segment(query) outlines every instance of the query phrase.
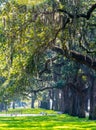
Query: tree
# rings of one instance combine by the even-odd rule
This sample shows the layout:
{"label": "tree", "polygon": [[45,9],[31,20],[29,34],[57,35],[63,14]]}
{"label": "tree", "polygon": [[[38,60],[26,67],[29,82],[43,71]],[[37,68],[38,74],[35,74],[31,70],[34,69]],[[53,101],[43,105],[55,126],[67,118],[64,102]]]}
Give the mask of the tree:
{"label": "tree", "polygon": [[[60,1],[54,0],[48,0],[32,7],[27,4],[21,5],[14,2],[8,2],[2,12],[3,24],[3,35],[6,40],[4,46],[4,50],[1,51],[7,54],[3,56],[3,61],[5,65],[6,69],[3,69],[5,76],[9,80],[14,80],[16,85],[21,81],[23,81],[19,79],[26,79],[22,83],[28,82],[28,75],[36,78],[37,79],[41,77],[44,72],[50,73],[50,68],[52,67],[52,63],[54,63],[62,56],[74,61],[84,64],[93,69],[96,70],[96,63],[95,56],[96,52],[95,47],[96,37],[95,39],[96,31],[95,25],[96,15],[96,4],[95,0],[89,1],[83,1],[71,0],[71,5],[69,0],[58,0]],[[36,92],[44,90],[49,87],[42,86],[44,87],[34,88],[31,92]],[[46,56],[47,50],[51,50],[51,56]],[[95,119],[95,108],[92,113],[93,113],[92,119]],[[53,82],[51,79],[50,81],[51,85]],[[25,89],[27,85],[21,88]],[[7,59],[5,64],[4,59]],[[43,70],[41,69],[43,65]],[[95,88],[91,90],[92,92]],[[95,105],[95,100],[94,103]]]}

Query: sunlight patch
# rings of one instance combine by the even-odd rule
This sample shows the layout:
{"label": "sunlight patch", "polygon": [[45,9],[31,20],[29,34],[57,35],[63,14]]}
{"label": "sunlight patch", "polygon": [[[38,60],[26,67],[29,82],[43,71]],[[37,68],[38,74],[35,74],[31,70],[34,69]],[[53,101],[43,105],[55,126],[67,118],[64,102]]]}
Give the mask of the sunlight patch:
{"label": "sunlight patch", "polygon": [[44,0],[15,0],[20,4],[32,4],[32,5],[40,3],[46,1]]}
{"label": "sunlight patch", "polygon": [[8,126],[8,124],[0,124],[0,129],[1,130],[1,128],[5,128],[2,126]]}
{"label": "sunlight patch", "polygon": [[57,126],[52,128],[57,128],[55,129],[60,128],[66,128],[70,129],[70,127],[66,126]]}

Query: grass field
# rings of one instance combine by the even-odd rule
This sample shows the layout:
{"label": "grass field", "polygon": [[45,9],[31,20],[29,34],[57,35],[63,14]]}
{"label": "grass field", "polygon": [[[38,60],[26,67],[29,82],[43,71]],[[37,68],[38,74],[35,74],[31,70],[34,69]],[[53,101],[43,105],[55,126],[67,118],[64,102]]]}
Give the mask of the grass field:
{"label": "grass field", "polygon": [[40,114],[41,112],[45,112],[49,114],[54,114],[58,112],[51,110],[41,109],[40,108],[38,109],[39,108],[35,109],[26,108],[28,109],[24,108],[26,109],[22,108],[17,108],[15,109],[10,109],[6,112],[7,111],[0,112],[0,114],[7,114],[5,113],[10,114],[16,112],[18,113],[19,112],[23,114]]}
{"label": "grass field", "polygon": [[[72,117],[67,115],[61,114],[55,114],[57,115],[47,116],[49,115],[44,116],[28,117],[0,117],[0,130],[64,130],[62,129],[67,130],[96,130],[96,121],[91,121],[86,118],[81,119],[77,117]],[[37,109],[35,110],[31,110],[35,112],[37,111],[39,112],[43,109]],[[50,111],[46,111],[48,112],[50,113]],[[29,111],[31,111],[30,109]],[[45,111],[47,110],[43,110]],[[26,110],[27,112],[27,109]],[[52,114],[52,111],[51,112]]]}

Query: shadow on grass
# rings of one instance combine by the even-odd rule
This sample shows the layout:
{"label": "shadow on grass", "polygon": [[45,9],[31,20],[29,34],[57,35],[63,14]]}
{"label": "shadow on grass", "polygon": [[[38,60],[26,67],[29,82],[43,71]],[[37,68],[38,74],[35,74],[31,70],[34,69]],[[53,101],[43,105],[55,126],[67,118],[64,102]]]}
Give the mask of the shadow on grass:
{"label": "shadow on grass", "polygon": [[30,117],[0,117],[0,130],[3,129],[12,129],[16,130],[17,129],[22,130],[26,129],[25,130],[29,129],[27,130],[45,130],[50,129],[48,130],[60,129],[58,130],[62,129],[66,129],[69,130],[69,129],[73,130],[71,129],[77,130],[75,129],[80,130],[78,129],[87,130],[85,129],[90,130],[96,130],[96,123],[95,121],[91,121],[86,118],[81,119],[76,117],[70,117],[72,116],[65,115],[61,114],[63,115],[50,116],[46,116]]}

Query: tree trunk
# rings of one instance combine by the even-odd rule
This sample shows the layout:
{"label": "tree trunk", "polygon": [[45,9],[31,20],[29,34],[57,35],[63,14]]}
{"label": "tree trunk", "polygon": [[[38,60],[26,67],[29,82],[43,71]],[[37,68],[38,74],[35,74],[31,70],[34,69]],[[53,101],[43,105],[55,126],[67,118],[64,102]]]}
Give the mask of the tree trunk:
{"label": "tree trunk", "polygon": [[90,91],[90,108],[89,119],[94,120],[96,119],[96,80],[93,76],[92,81],[92,83]]}
{"label": "tree trunk", "polygon": [[70,88],[68,87],[70,86],[67,86],[63,89],[64,93],[64,111],[62,111],[66,114],[71,114],[72,110],[72,93]]}
{"label": "tree trunk", "polygon": [[53,88],[52,93],[52,110],[55,110],[55,95],[54,97],[55,93]]}
{"label": "tree trunk", "polygon": [[73,116],[77,116],[78,114],[78,94],[76,92],[72,92],[72,111],[71,115]]}
{"label": "tree trunk", "polygon": [[15,109],[15,101],[13,101],[12,108]]}
{"label": "tree trunk", "polygon": [[60,103],[60,111],[63,112],[64,112],[64,92],[62,88],[61,92],[61,96]]}
{"label": "tree trunk", "polygon": [[4,110],[4,103],[2,101],[0,104],[0,111]]}
{"label": "tree trunk", "polygon": [[31,108],[34,108],[34,104],[36,99],[36,96],[33,92],[31,95]]}
{"label": "tree trunk", "polygon": [[79,98],[79,107],[78,116],[81,118],[85,118],[85,99],[84,94],[80,93]]}

